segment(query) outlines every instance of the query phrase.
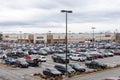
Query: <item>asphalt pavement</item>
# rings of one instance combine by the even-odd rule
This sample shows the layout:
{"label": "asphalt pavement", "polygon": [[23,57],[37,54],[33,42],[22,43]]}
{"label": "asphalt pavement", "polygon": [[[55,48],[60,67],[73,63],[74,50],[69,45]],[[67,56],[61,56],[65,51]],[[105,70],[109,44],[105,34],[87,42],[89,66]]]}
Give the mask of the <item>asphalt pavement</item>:
{"label": "asphalt pavement", "polygon": [[120,68],[114,68],[116,69],[107,70],[99,72],[88,74],[83,75],[74,77],[72,78],[67,79],[69,80],[103,80],[109,77],[116,77],[120,76]]}
{"label": "asphalt pavement", "polygon": [[[41,66],[40,67],[36,67],[22,68],[12,68],[12,67],[1,64],[0,65],[0,79],[1,77],[6,79],[3,79],[3,80],[7,79],[5,80],[40,80],[40,78],[33,77],[32,74],[37,73],[42,73],[43,69],[45,69],[47,67],[54,67],[55,64],[60,64],[58,63],[54,63],[52,59],[51,60],[51,55],[49,55],[45,58],[47,58],[47,62],[43,62]],[[110,76],[120,76],[120,68],[117,68],[117,69],[105,71],[96,73],[93,73],[91,74],[78,76],[70,79],[68,80],[100,80]],[[110,57],[102,59],[98,59],[96,60],[101,61],[108,64],[109,65],[114,66],[112,65],[120,64],[120,56],[113,56],[115,57]],[[72,61],[69,62],[74,62],[78,63],[83,66],[85,67],[84,62]],[[86,68],[88,70],[92,70],[87,68]]]}

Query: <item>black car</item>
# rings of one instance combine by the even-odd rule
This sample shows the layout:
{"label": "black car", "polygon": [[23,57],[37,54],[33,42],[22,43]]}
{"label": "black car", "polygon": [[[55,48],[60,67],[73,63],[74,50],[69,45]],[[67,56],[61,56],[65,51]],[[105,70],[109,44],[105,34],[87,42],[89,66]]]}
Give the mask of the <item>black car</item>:
{"label": "black car", "polygon": [[100,68],[103,69],[107,68],[107,65],[103,63],[96,61],[92,61],[90,62],[86,62],[85,65],[90,68],[96,69]]}
{"label": "black car", "polygon": [[61,54],[54,54],[52,57],[52,58],[54,62],[63,63],[64,64],[65,63],[69,63],[69,58],[66,59],[65,55]]}
{"label": "black car", "polygon": [[39,55],[48,55],[48,52],[43,49],[40,49],[38,52]]}
{"label": "black car", "polygon": [[70,63],[69,66],[70,66],[75,70],[81,72],[85,72],[87,70],[82,66],[81,66],[77,63]]}
{"label": "black car", "polygon": [[47,69],[43,70],[43,74],[49,77],[50,77],[62,76],[62,73],[55,68],[45,68]]}
{"label": "black car", "polygon": [[37,59],[32,59],[34,60],[30,59],[32,60],[26,60],[28,64],[29,62],[29,66],[35,67],[39,66],[39,60]]}
{"label": "black car", "polygon": [[16,66],[22,68],[24,67],[27,68],[29,67],[29,65],[24,58],[18,58],[15,63]]}
{"label": "black car", "polygon": [[[63,73],[61,74],[65,74],[66,70],[66,66],[63,64],[57,64],[59,65],[55,65],[54,67],[61,72]],[[74,74],[76,71],[74,69],[73,70],[71,66],[67,65],[67,73],[70,74]]]}

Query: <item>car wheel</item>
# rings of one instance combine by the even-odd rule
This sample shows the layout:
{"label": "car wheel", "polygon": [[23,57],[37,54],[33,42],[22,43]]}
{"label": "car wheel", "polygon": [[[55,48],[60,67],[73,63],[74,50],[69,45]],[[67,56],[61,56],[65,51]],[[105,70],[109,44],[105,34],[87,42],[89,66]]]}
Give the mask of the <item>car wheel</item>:
{"label": "car wheel", "polygon": [[18,64],[15,64],[15,67],[19,67]]}
{"label": "car wheel", "polygon": [[53,58],[53,62],[56,62],[55,58],[54,60]]}
{"label": "car wheel", "polygon": [[22,65],[19,65],[20,68],[22,68]]}
{"label": "car wheel", "polygon": [[81,59],[77,60],[81,62],[82,60]]}
{"label": "car wheel", "polygon": [[71,56],[70,59],[71,60],[72,60]]}

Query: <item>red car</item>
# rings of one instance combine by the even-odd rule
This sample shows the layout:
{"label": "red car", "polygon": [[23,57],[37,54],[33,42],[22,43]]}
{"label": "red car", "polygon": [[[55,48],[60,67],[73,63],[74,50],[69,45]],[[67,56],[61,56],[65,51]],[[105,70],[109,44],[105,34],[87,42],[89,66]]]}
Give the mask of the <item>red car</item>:
{"label": "red car", "polygon": [[112,53],[115,55],[120,55],[120,50],[115,50],[116,51]]}
{"label": "red car", "polygon": [[36,58],[32,58],[28,55],[23,57],[29,64],[29,65],[34,67],[35,66],[39,66],[39,60]]}
{"label": "red car", "polygon": [[97,53],[97,57],[100,58],[104,58],[104,55],[99,53]]}
{"label": "red car", "polygon": [[32,58],[28,55],[27,55],[23,57],[24,59],[28,60],[32,60]]}

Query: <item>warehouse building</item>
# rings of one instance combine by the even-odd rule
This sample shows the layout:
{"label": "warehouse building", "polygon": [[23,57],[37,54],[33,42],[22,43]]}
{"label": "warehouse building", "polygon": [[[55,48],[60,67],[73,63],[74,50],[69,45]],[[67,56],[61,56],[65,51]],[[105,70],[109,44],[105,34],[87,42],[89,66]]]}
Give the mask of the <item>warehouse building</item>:
{"label": "warehouse building", "polygon": [[[14,41],[23,42],[36,43],[40,43],[49,44],[53,43],[51,44],[56,43],[65,43],[66,38],[65,33],[57,33],[41,34],[29,34],[23,33],[25,34],[2,34],[2,40],[7,41]],[[80,33],[82,34],[78,33],[68,33],[68,43],[76,43],[88,41],[93,41],[94,38],[94,41],[102,41],[100,40],[109,41],[116,41],[114,40],[119,41],[120,39],[118,38],[120,38],[119,34],[120,36],[120,34],[108,33],[101,34],[97,33],[96,32],[93,37],[93,34],[87,33]]]}

